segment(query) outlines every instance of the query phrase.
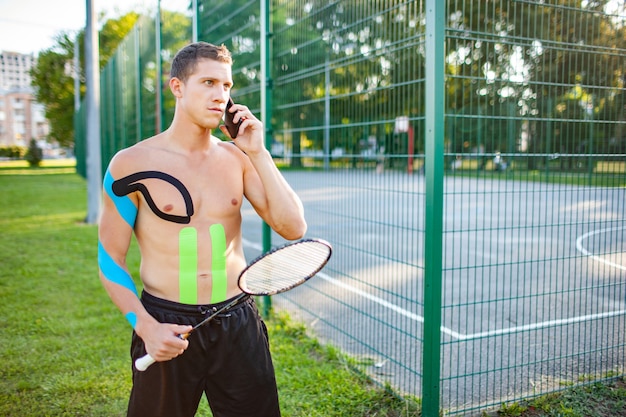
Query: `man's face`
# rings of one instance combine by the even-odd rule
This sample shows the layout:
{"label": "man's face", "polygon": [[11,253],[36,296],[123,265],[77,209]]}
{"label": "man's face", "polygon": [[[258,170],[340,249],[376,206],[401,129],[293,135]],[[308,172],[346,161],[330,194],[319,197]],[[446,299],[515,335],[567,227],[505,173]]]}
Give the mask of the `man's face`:
{"label": "man's face", "polygon": [[207,129],[214,129],[218,127],[222,118],[230,93],[233,84],[232,77],[232,68],[230,64],[208,59],[200,59],[197,64],[195,70],[184,83],[177,79],[173,79],[172,89],[178,100],[177,104],[180,108],[193,122]]}

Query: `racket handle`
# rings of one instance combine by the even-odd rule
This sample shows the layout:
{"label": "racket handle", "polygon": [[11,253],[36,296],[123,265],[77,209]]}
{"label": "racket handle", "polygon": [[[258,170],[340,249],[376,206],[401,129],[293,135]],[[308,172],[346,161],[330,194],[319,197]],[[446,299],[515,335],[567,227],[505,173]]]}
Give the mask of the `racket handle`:
{"label": "racket handle", "polygon": [[138,371],[144,371],[151,365],[155,362],[155,361],[154,357],[153,359],[150,354],[147,354],[142,357],[136,360],[135,362],[135,366]]}
{"label": "racket handle", "polygon": [[[144,371],[151,365],[155,362],[155,359],[151,357],[151,355],[147,353],[147,354],[140,358],[135,361],[135,366],[138,371]],[[188,333],[178,335],[177,337],[183,340],[187,339],[191,333],[192,332],[188,332]]]}

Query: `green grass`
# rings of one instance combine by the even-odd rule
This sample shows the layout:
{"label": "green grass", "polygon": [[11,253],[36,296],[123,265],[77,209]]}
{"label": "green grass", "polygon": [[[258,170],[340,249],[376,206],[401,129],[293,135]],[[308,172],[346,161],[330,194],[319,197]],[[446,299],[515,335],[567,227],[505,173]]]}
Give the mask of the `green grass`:
{"label": "green grass", "polygon": [[497,416],[522,417],[613,417],[626,415],[626,379],[622,378],[610,382],[600,383],[594,383],[569,389],[564,391],[539,397],[528,401],[505,406],[498,412]]}
{"label": "green grass", "polygon": [[[603,164],[602,170],[591,173],[584,171],[575,172],[561,171],[557,169],[549,170],[528,170],[524,168],[508,169],[504,172],[498,172],[488,169],[471,168],[455,170],[446,170],[443,175],[451,177],[475,178],[483,180],[505,180],[582,186],[609,187],[622,188],[626,187],[626,173],[620,170],[615,172],[607,168],[619,165]],[[282,170],[307,171],[311,172],[324,170],[321,162],[304,161],[301,167],[293,168],[284,161],[277,160],[277,165]],[[364,165],[360,162],[355,166],[348,162],[331,161],[330,168],[335,169],[364,169],[364,171],[375,172],[375,164]],[[406,168],[399,165],[394,168],[385,167],[384,172],[406,172]],[[413,175],[422,175],[421,165],[416,162]],[[473,168],[473,164],[468,166]]]}
{"label": "green grass", "polygon": [[[14,175],[15,168],[0,170],[0,193],[4,202],[0,207],[0,337],[0,415],[5,417],[88,416],[123,416],[131,383],[131,365],[128,354],[131,331],[126,321],[109,299],[99,281],[97,271],[97,228],[83,223],[86,213],[86,197],[85,180],[74,174],[58,173],[59,167],[29,169],[28,174]],[[275,314],[267,321],[276,369],[283,414],[288,416],[418,416],[416,403],[399,400],[387,390],[371,384],[365,377],[351,371],[345,358],[332,348],[324,347],[306,335],[303,327],[282,314]],[[134,243],[129,256],[130,269],[136,277],[140,260]],[[210,416],[204,400],[197,416]]]}
{"label": "green grass", "polygon": [[582,186],[607,187],[626,188],[626,174],[600,173],[594,173],[591,175],[585,172],[561,172],[557,171],[527,170],[508,170],[504,172],[498,172],[486,170],[459,170],[455,171],[447,171],[446,175],[458,177],[464,177],[486,179],[532,182]]}

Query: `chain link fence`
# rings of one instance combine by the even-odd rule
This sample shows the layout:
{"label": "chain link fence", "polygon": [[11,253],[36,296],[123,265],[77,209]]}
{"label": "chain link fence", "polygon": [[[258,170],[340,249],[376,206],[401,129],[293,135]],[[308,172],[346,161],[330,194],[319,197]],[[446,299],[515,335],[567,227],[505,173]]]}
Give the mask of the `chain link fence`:
{"label": "chain link fence", "polygon": [[[304,287],[274,298],[274,304],[305,321],[315,335],[350,355],[350,365],[403,396],[423,398],[424,410],[440,409],[450,415],[468,415],[506,403],[626,374],[626,270],[625,209],[626,163],[626,4],[622,1],[398,1],[341,1],[293,0],[224,2],[204,0],[189,12],[198,18],[180,30],[165,13],[160,26],[150,17],[141,20],[102,73],[102,143],[104,167],[115,151],[154,134],[172,116],[173,100],[164,92],[162,117],[155,103],[167,77],[168,59],[196,32],[199,39],[228,46],[234,52],[234,98],[259,113],[269,104],[268,147],[305,204],[310,236],[323,237],[335,245],[335,255],[323,273]],[[244,210],[245,237],[251,257],[261,250],[262,230],[251,210]],[[432,9],[444,16],[441,63],[427,44],[435,26]],[[83,138],[78,112],[76,149],[80,172]],[[156,31],[160,27],[164,33],[161,54],[156,53]],[[270,11],[271,25],[262,33],[263,7]],[[157,82],[157,56],[163,58],[164,80]],[[429,111],[445,121],[433,128],[428,119]],[[443,94],[434,97],[431,82],[441,83]],[[263,39],[270,39],[267,56],[261,54]],[[261,102],[263,83],[268,87],[268,100]],[[443,70],[433,79],[427,74],[437,67]],[[440,320],[428,319],[431,310]]]}

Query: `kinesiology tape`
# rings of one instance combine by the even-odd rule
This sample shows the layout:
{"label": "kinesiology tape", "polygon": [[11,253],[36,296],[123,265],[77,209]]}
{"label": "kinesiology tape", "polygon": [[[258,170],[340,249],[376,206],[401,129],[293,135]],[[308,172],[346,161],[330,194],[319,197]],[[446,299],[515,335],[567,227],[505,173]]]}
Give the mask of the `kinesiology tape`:
{"label": "kinesiology tape", "polygon": [[[170,175],[159,171],[143,171],[115,180],[108,169],[104,181],[104,189],[115,205],[118,212],[130,227],[134,228],[138,209],[127,195],[134,192],[140,192],[155,215],[166,221],[182,224],[189,224],[194,213],[193,201],[190,194],[181,181]],[[184,227],[179,233],[179,302],[186,304],[196,304],[198,300],[197,275],[198,255],[197,230],[192,227]],[[226,251],[226,238],[223,224],[213,224],[209,230],[211,239],[212,255],[212,286],[211,303],[225,301],[227,294]],[[169,183],[179,191],[185,204],[186,216],[181,216],[165,213],[158,208],[145,185],[139,182],[145,179],[158,179]],[[122,268],[116,264],[99,241],[99,265],[104,276],[109,280],[123,286],[137,294],[135,286],[130,275]],[[131,312],[126,315],[127,320],[134,326],[136,322],[136,315]]]}
{"label": "kinesiology tape", "polygon": [[[101,242],[98,242],[98,263],[100,271],[106,279],[129,290],[138,297],[138,292],[130,274],[114,261],[112,257],[107,253]],[[135,312],[128,312],[125,316],[133,328],[135,328],[137,319]]]}
{"label": "kinesiology tape", "polygon": [[[194,227],[184,227],[179,233],[179,299],[182,304],[198,304],[198,254],[197,231]],[[226,300],[227,296],[226,247],[226,237],[223,225],[219,224],[212,224],[209,229],[211,240],[212,253],[211,254],[212,263],[211,268],[212,284],[211,303],[217,303]]]}
{"label": "kinesiology tape", "polygon": [[[117,200],[125,198],[130,201],[127,197],[128,194],[138,191],[142,193],[148,205],[156,215],[164,220],[176,223],[185,224],[189,224],[194,213],[193,203],[190,194],[184,185],[176,178],[168,174],[158,171],[142,171],[122,178],[111,183],[111,190],[113,195],[117,197]],[[185,204],[186,216],[181,216],[166,213],[160,210],[152,198],[146,186],[139,181],[145,179],[158,179],[166,182],[172,185],[180,192]],[[116,201],[116,206],[124,218],[126,218],[122,211]],[[124,212],[129,212],[130,208],[125,206],[123,208]]]}

